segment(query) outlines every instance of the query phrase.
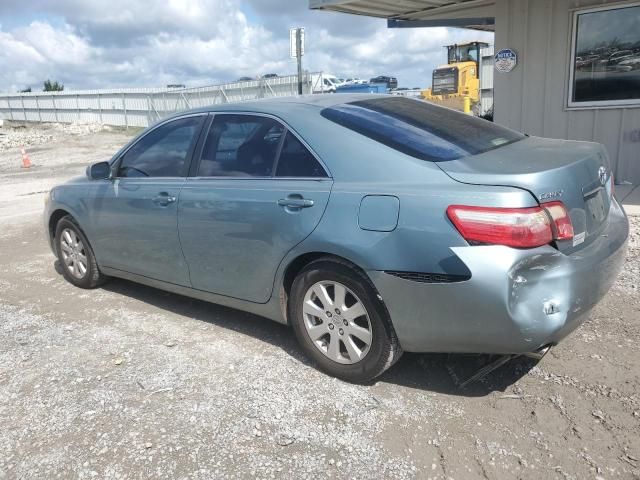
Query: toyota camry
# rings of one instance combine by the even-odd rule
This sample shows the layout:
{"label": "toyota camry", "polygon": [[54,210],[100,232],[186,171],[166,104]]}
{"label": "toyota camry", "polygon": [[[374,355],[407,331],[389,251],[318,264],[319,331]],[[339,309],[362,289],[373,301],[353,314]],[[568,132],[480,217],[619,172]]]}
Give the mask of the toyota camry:
{"label": "toyota camry", "polygon": [[94,288],[113,276],[250,312],[291,326],[303,350],[325,373],[361,383],[382,374],[404,352],[458,352],[520,355],[546,351],[579,326],[611,286],[624,261],[629,222],[614,195],[614,183],[606,152],[600,144],[531,137],[477,118],[417,100],[391,96],[338,94],[306,96],[215,106],[179,113],[145,130],[106,162],[91,165],[84,176],[53,188],[47,198],[44,227],[67,280],[79,288]]}

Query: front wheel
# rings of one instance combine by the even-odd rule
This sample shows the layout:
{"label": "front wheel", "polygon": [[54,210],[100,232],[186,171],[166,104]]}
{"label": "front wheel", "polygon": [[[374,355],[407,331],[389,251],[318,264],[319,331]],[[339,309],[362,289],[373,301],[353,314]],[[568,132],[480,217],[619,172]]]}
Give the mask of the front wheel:
{"label": "front wheel", "polygon": [[99,269],[94,255],[87,238],[71,216],[65,216],[58,223],[56,227],[55,238],[55,246],[65,279],[77,287],[88,289],[95,288],[103,283],[106,279]]}
{"label": "front wheel", "polygon": [[367,277],[349,264],[328,259],[313,262],[303,269],[294,281],[289,302],[289,314],[297,339],[307,355],[313,359],[323,371],[348,381],[359,383],[367,382],[380,375],[398,359],[402,352],[385,307]]}

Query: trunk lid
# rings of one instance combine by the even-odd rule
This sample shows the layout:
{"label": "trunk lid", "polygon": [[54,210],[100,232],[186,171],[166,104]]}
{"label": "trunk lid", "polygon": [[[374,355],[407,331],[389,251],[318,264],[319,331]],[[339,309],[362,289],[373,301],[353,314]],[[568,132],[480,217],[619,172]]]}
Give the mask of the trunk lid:
{"label": "trunk lid", "polygon": [[569,212],[574,230],[574,239],[558,242],[558,249],[568,253],[587,245],[600,234],[606,223],[611,201],[611,173],[607,156],[603,147],[598,143],[557,140],[534,137],[528,137],[515,143],[477,155],[436,163],[444,172],[458,182],[479,185],[510,186],[528,190],[541,203],[558,200],[563,202]]}

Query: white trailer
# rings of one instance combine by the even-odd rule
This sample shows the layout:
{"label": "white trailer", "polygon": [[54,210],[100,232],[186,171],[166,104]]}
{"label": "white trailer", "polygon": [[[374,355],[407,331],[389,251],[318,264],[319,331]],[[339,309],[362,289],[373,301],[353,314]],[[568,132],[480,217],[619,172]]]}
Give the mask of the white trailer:
{"label": "white trailer", "polygon": [[335,93],[339,82],[335,75],[322,73],[316,74],[311,74],[312,93]]}

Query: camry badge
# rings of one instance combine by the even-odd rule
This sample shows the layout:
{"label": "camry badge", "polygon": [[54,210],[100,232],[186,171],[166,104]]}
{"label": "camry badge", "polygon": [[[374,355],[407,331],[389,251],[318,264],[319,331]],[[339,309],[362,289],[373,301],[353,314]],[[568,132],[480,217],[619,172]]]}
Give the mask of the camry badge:
{"label": "camry badge", "polygon": [[598,171],[598,175],[600,183],[604,186],[606,182],[607,172],[605,167],[603,166],[601,166]]}
{"label": "camry badge", "polygon": [[559,198],[563,196],[563,190],[556,190],[558,191],[546,192],[545,192],[539,195],[539,200],[542,201],[546,201]]}

